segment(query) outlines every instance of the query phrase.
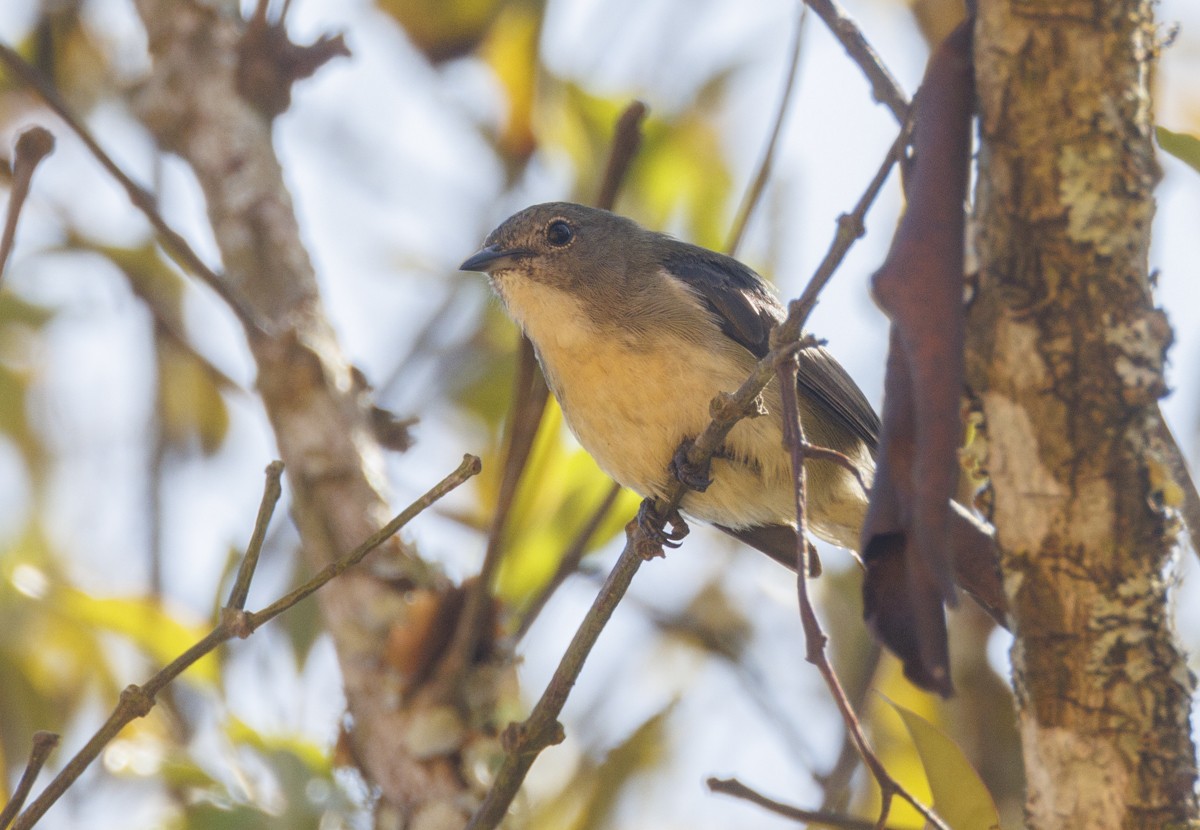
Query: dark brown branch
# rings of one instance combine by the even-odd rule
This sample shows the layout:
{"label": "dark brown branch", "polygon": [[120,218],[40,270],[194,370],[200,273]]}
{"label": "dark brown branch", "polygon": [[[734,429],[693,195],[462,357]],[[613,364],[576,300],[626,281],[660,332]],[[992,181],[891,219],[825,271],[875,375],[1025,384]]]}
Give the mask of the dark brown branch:
{"label": "dark brown branch", "polygon": [[103,149],[85,126],[71,111],[51,83],[7,44],[0,43],[0,61],[22,82],[34,91],[52,111],[56,113],[79,138],[106,171],[125,191],[132,204],[144,215],[158,234],[163,245],[173,258],[217,293],[236,315],[250,334],[262,334],[265,327],[242,297],[235,293],[224,276],[220,275],[210,268],[179,233],[169,226],[158,210],[154,196],[125,173]]}
{"label": "dark brown branch", "polygon": [[807,810],[787,805],[764,796],[736,779],[725,779],[709,778],[706,783],[711,791],[745,800],[776,814],[792,820],[843,830],[880,830],[880,825],[876,822],[856,818],[824,810]]}
{"label": "dark brown branch", "polygon": [[907,119],[910,108],[910,102],[898,83],[871,46],[857,25],[834,0],[805,0],[806,4],[818,15],[864,73],[871,85],[875,100],[888,106],[898,121],[904,123]]}
{"label": "dark brown branch", "polygon": [[28,195],[35,170],[42,160],[53,151],[55,142],[53,134],[38,125],[22,131],[15,142],[12,166],[12,178],[7,215],[0,243],[0,279],[2,279],[13,246],[20,213]]}
{"label": "dark brown branch", "polygon": [[[149,713],[155,704],[155,698],[170,682],[203,657],[234,637],[245,638],[267,622],[295,605],[357,563],[406,524],[446,494],[480,471],[479,458],[467,454],[459,467],[353,550],[329,565],[300,587],[258,612],[245,612],[233,607],[223,609],[218,623],[207,635],[154,675],[142,686],[130,685],[122,692],[119,703],[104,723],[12,825],[13,830],[29,830],[78,778],[120,731],[132,721]],[[266,503],[273,497],[269,483],[260,510],[260,515],[268,509]],[[268,468],[268,475],[273,475],[273,468]]]}
{"label": "dark brown branch", "polygon": [[0,830],[8,828],[27,798],[38,775],[52,751],[59,745],[60,735],[45,731],[39,731],[34,734],[29,758],[20,780],[9,801],[0,812]]}
{"label": "dark brown branch", "polygon": [[750,219],[761,197],[773,168],[775,150],[782,130],[798,72],[808,7],[802,4],[797,18],[792,49],[783,87],[771,132],[763,156],[739,207],[725,250],[731,256],[735,256],[742,240]]}
{"label": "dark brown branch", "polygon": [[816,616],[808,589],[808,555],[806,513],[805,437],[800,415],[797,386],[798,359],[794,353],[778,364],[777,371],[784,413],[784,442],[791,456],[796,514],[796,556],[797,590],[802,625],[805,633],[806,651],[805,659],[819,671],[865,764],[881,789],[881,812],[876,826],[884,828],[893,797],[898,796],[910,803],[935,829],[951,830],[934,812],[915,798],[892,777],[869,744],[861,724],[828,658],[826,650],[827,639]]}

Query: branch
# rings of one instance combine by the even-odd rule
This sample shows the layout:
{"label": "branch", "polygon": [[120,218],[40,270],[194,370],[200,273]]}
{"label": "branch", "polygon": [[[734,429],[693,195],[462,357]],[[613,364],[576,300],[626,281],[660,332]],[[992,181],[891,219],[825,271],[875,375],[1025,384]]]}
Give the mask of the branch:
{"label": "branch", "polygon": [[808,590],[808,557],[806,507],[805,437],[800,414],[797,386],[798,360],[793,352],[788,359],[779,363],[777,371],[784,412],[784,442],[791,455],[796,515],[796,563],[798,600],[806,644],[805,660],[816,667],[826,684],[865,764],[881,789],[881,811],[876,827],[884,827],[894,797],[899,796],[912,805],[934,828],[951,830],[934,812],[909,793],[891,775],[871,747],[860,722],[830,662],[825,648],[827,639],[816,616]]}
{"label": "branch", "polygon": [[[105,722],[13,824],[13,830],[29,830],[80,776],[114,737],[130,722],[147,714],[153,709],[158,693],[189,667],[233,637],[246,638],[263,625],[310,595],[361,560],[410,521],[446,494],[480,471],[479,458],[467,454],[459,467],[353,550],[329,565],[303,585],[258,612],[246,612],[233,603],[243,598],[253,571],[244,561],[228,605],[223,609],[217,624],[207,635],[154,675],[143,686],[131,685],[122,691],[119,702]],[[259,517],[246,558],[256,560],[261,541],[260,529],[264,528],[278,498],[276,491],[282,466],[277,461],[267,468],[268,481],[259,511]]]}
{"label": "branch", "polygon": [[39,731],[34,734],[29,758],[20,780],[10,800],[0,812],[0,830],[7,828],[23,805],[40,771],[51,753],[59,744],[60,736],[51,732]]}
{"label": "branch", "polygon": [[840,830],[889,830],[876,822],[863,820],[824,810],[807,810],[787,805],[769,798],[748,787],[736,779],[726,779],[710,778],[705,782],[711,791],[746,800],[783,817],[797,821],[822,825]]}
{"label": "branch", "polygon": [[860,28],[834,0],[805,0],[806,5],[812,8],[827,26],[864,73],[871,85],[875,100],[888,106],[898,121],[903,123],[907,120],[911,106],[909,100],[895,79],[866,39]]}
{"label": "branch", "polygon": [[466,830],[492,830],[502,821],[534,761],[544,748],[561,742],[565,736],[562,725],[557,719],[588,655],[646,557],[643,550],[644,533],[634,519],[626,526],[627,542],[616,564],[573,638],[544,692],[525,721],[508,725],[501,738],[506,756],[485,799],[467,825]]}
{"label": "branch", "polygon": [[55,143],[54,135],[41,126],[34,126],[21,132],[15,143],[12,165],[12,179],[7,216],[0,242],[0,279],[2,279],[14,242],[19,216],[29,192],[32,178],[37,167],[43,159],[53,151]]}
{"label": "branch", "polygon": [[243,298],[233,291],[226,278],[210,268],[179,233],[169,226],[158,210],[155,197],[124,172],[104,150],[83,124],[71,111],[50,82],[8,45],[0,42],[0,60],[18,79],[35,92],[52,111],[56,113],[79,138],[107,172],[125,191],[130,201],[148,220],[157,233],[166,250],[191,273],[203,281],[222,298],[250,333],[263,333],[266,329]]}

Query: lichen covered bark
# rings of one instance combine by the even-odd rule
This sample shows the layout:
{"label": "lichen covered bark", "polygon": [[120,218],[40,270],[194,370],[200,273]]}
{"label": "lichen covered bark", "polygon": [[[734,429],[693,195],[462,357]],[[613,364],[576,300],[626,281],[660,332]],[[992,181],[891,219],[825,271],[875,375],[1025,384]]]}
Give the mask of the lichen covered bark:
{"label": "lichen covered bark", "polygon": [[1190,738],[1189,707],[1194,684],[1173,634],[1167,599],[1175,530],[1158,400],[1167,390],[1161,373],[1171,329],[1154,303],[1146,265],[1157,170],[1152,148],[1149,89],[1156,35],[1149,2],[999,2],[980,3],[975,49],[981,137],[973,242],[980,269],[968,327],[968,377],[986,418],[994,514],[1016,637],[1012,655],[1018,717],[1027,774],[1027,815],[1033,829],[1182,827],[1197,819],[1195,748]]}

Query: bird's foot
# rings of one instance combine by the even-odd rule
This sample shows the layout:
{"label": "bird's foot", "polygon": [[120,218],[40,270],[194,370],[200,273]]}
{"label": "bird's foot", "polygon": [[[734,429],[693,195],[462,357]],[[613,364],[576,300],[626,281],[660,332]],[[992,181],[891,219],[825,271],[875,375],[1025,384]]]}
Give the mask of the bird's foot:
{"label": "bird's foot", "polygon": [[707,461],[702,465],[694,465],[688,459],[688,454],[694,443],[694,439],[688,438],[682,441],[676,450],[668,467],[671,474],[679,481],[692,490],[704,493],[713,482],[709,475],[711,462]]}
{"label": "bird's foot", "polygon": [[[652,499],[648,498],[643,500],[638,510],[635,521],[648,545],[640,553],[647,559],[663,555],[662,548],[680,548],[682,540],[691,531],[677,509],[673,509],[665,516],[660,516]],[[669,523],[672,528],[668,531],[664,526]]]}

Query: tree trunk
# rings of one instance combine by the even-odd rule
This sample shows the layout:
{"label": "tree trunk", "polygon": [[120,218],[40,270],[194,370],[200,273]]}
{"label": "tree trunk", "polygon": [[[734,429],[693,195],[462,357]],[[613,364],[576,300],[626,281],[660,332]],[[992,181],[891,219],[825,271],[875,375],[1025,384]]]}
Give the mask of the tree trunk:
{"label": "tree trunk", "polygon": [[1162,312],[1155,308],[1146,266],[1157,168],[1152,147],[1149,84],[1157,46],[1150,3],[1139,0],[1112,2],[994,0],[980,5],[975,45],[981,129],[980,168],[973,229],[980,273],[969,324],[968,377],[986,418],[995,519],[1016,636],[1012,654],[1017,713],[1027,775],[1027,824],[1037,830],[1182,827],[1197,819],[1195,748],[1190,736],[1189,711],[1194,682],[1172,632],[1166,573],[1176,541],[1174,496],[1157,399],[1167,391],[1161,371],[1172,333]]}
{"label": "tree trunk", "polygon": [[[261,321],[267,331],[248,335],[258,370],[258,387],[288,473],[293,513],[310,567],[318,569],[362,542],[389,519],[380,447],[370,428],[368,394],[342,354],[326,317],[271,138],[271,120],[239,95],[235,75],[246,26],[229,3],[224,10],[192,0],[138,0],[137,7],[147,31],[155,69],[135,102],[139,115],[163,147],[189,162],[202,189],[229,285]],[[390,557],[389,572],[376,576],[367,563],[334,580],[316,595],[338,654],[351,718],[345,749],[379,797],[376,821],[379,827],[453,828],[462,826],[484,787],[473,773],[481,757],[499,753],[492,726],[494,704],[510,670],[470,664],[448,680],[433,669],[461,595],[395,538],[372,558]]]}

